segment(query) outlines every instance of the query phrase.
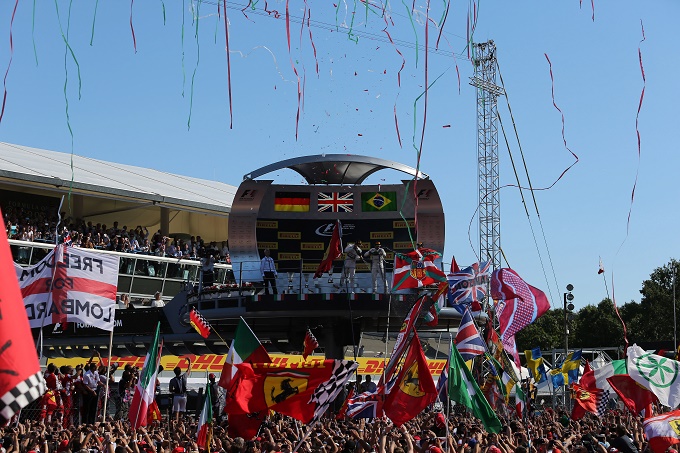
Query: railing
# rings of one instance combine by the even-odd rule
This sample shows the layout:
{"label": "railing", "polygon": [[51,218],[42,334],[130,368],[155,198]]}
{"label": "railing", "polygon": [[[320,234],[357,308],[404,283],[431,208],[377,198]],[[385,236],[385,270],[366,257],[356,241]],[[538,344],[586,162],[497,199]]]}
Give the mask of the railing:
{"label": "railing", "polygon": [[[170,300],[176,295],[187,285],[198,285],[200,278],[201,263],[197,260],[162,257],[138,253],[128,253],[94,249],[95,253],[109,254],[119,257],[118,286],[118,294],[128,294],[133,305],[143,305],[152,299],[157,291],[161,293],[164,300]],[[56,246],[52,244],[14,240],[9,240],[14,261],[20,265],[25,266],[37,264]],[[214,282],[221,284],[233,282],[234,278],[231,264],[217,263],[214,266]]]}

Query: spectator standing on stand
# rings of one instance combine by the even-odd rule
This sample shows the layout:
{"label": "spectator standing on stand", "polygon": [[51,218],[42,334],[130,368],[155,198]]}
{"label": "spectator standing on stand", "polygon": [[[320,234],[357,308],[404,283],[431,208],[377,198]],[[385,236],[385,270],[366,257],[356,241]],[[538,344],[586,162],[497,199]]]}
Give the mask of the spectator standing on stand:
{"label": "spectator standing on stand", "polygon": [[272,289],[274,295],[278,294],[276,283],[277,273],[274,261],[270,255],[270,251],[267,247],[264,251],[264,256],[261,261],[261,265],[260,268],[264,283],[265,294],[269,295],[269,285]]}
{"label": "spectator standing on stand", "polygon": [[187,366],[187,370],[183,375],[180,367],[176,366],[173,371],[174,371],[175,377],[170,380],[169,387],[170,392],[173,396],[173,408],[174,418],[177,423],[180,419],[180,413],[186,413],[187,393],[187,379],[191,372],[191,360],[187,358],[188,365]]}

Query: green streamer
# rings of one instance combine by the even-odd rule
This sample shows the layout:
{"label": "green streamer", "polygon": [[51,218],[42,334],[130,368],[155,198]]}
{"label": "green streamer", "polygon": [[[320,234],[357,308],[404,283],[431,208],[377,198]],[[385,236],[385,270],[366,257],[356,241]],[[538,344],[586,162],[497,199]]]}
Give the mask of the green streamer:
{"label": "green streamer", "polygon": [[[419,155],[420,151],[416,143],[417,121],[417,102],[424,96],[425,92],[431,88],[447,71],[445,71],[436,78],[414,101],[413,105],[414,115],[414,120],[413,139],[412,137],[413,142],[413,146]],[[415,169],[418,170],[418,168]]]}
{"label": "green streamer", "polygon": [[182,0],[182,24],[181,33],[182,55],[182,60],[181,58],[182,68],[183,81],[182,90],[182,97],[184,97],[185,93],[186,78],[185,65],[184,37],[185,31],[185,12],[184,10],[185,4],[184,0]]}
{"label": "green streamer", "polygon": [[38,66],[38,62],[37,51],[36,47],[34,34],[35,30],[35,18],[36,4],[36,0],[33,0],[32,24],[32,39],[34,54],[35,59],[36,63],[36,66]]}
{"label": "green streamer", "polygon": [[[75,64],[76,64],[78,77],[78,99],[81,99],[81,93],[82,83],[80,71],[80,67],[75,55],[68,41],[68,37],[64,34],[60,18],[58,5],[57,0],[55,0],[56,11],[60,29],[60,33],[68,51],[72,57]],[[69,21],[70,19],[70,11],[69,13]]]}
{"label": "green streamer", "polygon": [[163,0],[161,0],[163,16],[164,23],[164,27],[166,24],[166,10],[165,5]]}
{"label": "green streamer", "polygon": [[416,69],[418,66],[419,52],[418,54],[419,45],[418,36],[411,12],[411,11],[408,6],[405,2],[406,1],[402,0],[402,2],[405,7],[415,35],[415,44],[416,56],[415,65]]}
{"label": "green streamer", "polygon": [[93,41],[95,29],[96,16],[98,5],[99,0],[96,0],[94,12],[93,19],[91,34],[90,46],[94,45],[93,44]]}
{"label": "green streamer", "polygon": [[353,32],[353,28],[354,20],[356,15],[357,7],[357,0],[354,0],[354,10],[353,10],[349,29],[348,34],[348,39],[356,43],[358,43],[358,37],[354,36]]}
{"label": "green streamer", "polygon": [[200,17],[199,11],[202,0],[198,0],[196,7],[195,19],[195,36],[196,40],[197,56],[196,65],[193,72],[191,80],[190,99],[190,104],[188,121],[187,126],[190,131],[191,116],[192,114],[193,100],[194,86],[194,82],[197,70],[199,65],[200,59],[200,52],[199,29],[199,22],[198,18]]}

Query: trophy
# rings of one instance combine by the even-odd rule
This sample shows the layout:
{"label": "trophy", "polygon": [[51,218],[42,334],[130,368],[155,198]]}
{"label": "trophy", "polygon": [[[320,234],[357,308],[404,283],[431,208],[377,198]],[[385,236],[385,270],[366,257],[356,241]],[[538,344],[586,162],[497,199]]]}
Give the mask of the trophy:
{"label": "trophy", "polygon": [[328,283],[332,284],[334,282],[333,279],[333,273],[332,268],[329,272],[329,276]]}
{"label": "trophy", "polygon": [[294,272],[287,272],[288,280],[288,288],[287,293],[289,294],[293,294],[293,280]]}

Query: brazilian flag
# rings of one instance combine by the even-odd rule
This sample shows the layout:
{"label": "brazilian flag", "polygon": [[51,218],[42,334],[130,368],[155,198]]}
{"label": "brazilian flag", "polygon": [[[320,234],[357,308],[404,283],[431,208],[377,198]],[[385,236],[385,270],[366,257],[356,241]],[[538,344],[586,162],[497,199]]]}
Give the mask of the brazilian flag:
{"label": "brazilian flag", "polygon": [[384,192],[380,193],[374,192],[366,192],[361,194],[362,206],[362,211],[365,212],[392,211],[397,211],[397,201],[396,192]]}

